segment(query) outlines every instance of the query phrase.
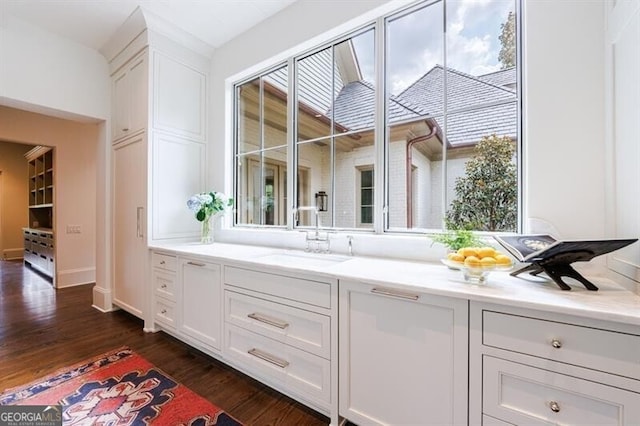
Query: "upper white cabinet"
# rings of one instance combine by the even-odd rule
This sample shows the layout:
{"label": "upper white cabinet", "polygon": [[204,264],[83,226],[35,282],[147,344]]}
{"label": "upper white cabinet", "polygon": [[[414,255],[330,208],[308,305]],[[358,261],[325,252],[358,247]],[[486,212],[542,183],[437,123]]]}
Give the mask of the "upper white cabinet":
{"label": "upper white cabinet", "polygon": [[128,136],[133,135],[143,130],[147,127],[147,120],[148,72],[148,66],[147,51],[145,50],[125,64],[112,78],[112,97],[113,101],[112,112],[112,139],[116,141]]}
{"label": "upper white cabinet", "polygon": [[196,140],[204,141],[206,134],[206,76],[203,72],[199,71],[164,54],[157,52],[154,56],[154,99],[153,124],[155,128]]}
{"label": "upper white cabinet", "polygon": [[[609,233],[620,238],[640,237],[640,166],[640,78],[640,17],[640,1],[617,1],[609,0],[606,5],[607,15],[607,33],[606,37],[607,57],[607,131],[609,160],[608,217]],[[609,266],[614,270],[640,283],[640,242],[615,252],[609,256]]]}
{"label": "upper white cabinet", "polygon": [[340,415],[358,424],[377,425],[462,425],[467,423],[468,301],[461,299],[455,299],[341,280],[339,287],[339,371]]}

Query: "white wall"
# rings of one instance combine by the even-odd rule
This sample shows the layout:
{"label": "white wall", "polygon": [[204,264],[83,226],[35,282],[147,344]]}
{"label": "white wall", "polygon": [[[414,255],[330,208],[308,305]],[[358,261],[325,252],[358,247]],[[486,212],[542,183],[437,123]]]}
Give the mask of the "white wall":
{"label": "white wall", "polygon": [[[96,176],[77,176],[88,180],[76,182],[70,179],[68,191],[73,192],[76,185],[84,186],[93,185],[85,200],[79,199],[69,207],[71,224],[96,223],[96,215],[100,225],[97,230],[88,225],[82,237],[74,236],[73,242],[62,255],[62,264],[57,264],[58,271],[68,271],[58,281],[58,285],[73,284],[95,280],[101,285],[108,282],[108,240],[105,230],[110,216],[102,209],[96,210],[96,198],[103,207],[108,189],[109,172],[106,168],[110,146],[109,127],[104,125],[110,116],[110,94],[111,86],[107,61],[96,51],[48,32],[8,15],[0,15],[0,104],[52,116],[84,122],[100,122],[97,136],[91,133],[90,142],[76,150],[58,152],[67,152],[68,157],[59,162],[58,166],[76,165],[75,161],[87,158],[87,149],[95,150],[86,166],[94,167],[97,162],[99,177],[96,183]],[[26,124],[22,134],[11,128],[16,140],[39,143],[31,138],[33,130]],[[65,264],[67,258],[71,259],[74,249],[78,250],[78,257]],[[41,134],[42,143],[48,145],[53,143]],[[58,209],[57,219],[66,219]],[[100,244],[90,245],[97,238]],[[58,191],[63,190],[59,182]],[[0,127],[0,133],[6,130]],[[96,274],[96,256],[98,260]]]}
{"label": "white wall", "polygon": [[98,119],[108,119],[110,112],[108,67],[106,60],[96,51],[48,32],[18,19],[5,15],[0,18],[0,88],[0,104],[62,116],[93,120]]}
{"label": "white wall", "polygon": [[604,102],[604,9],[601,1],[583,0],[537,0],[525,1],[524,52],[525,125],[524,138],[526,145],[526,216],[545,220],[557,228],[563,238],[599,238],[605,236]]}
{"label": "white wall", "polygon": [[[55,162],[54,177],[55,189],[54,212],[54,226],[56,245],[57,286],[61,287],[95,281],[96,249],[96,162],[99,138],[101,134],[101,125],[96,123],[80,123],[0,106],[0,140],[38,145],[46,145],[55,147]],[[66,234],[66,225],[79,225],[83,231],[79,234]]]}

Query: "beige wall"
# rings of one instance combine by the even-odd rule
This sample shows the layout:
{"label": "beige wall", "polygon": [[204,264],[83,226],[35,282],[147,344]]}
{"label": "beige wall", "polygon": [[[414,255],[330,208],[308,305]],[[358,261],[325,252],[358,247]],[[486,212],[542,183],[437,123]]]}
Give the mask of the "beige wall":
{"label": "beige wall", "polygon": [[[56,235],[56,254],[57,286],[62,287],[95,281],[96,249],[96,166],[98,143],[101,137],[99,124],[91,123],[80,123],[0,106],[0,139],[8,141],[55,147],[55,170],[54,231]],[[66,234],[66,225],[80,225],[81,234]]]}
{"label": "beige wall", "polygon": [[4,142],[0,141],[0,256],[4,259],[22,258],[24,248],[22,230],[28,224],[28,172],[27,161],[24,154],[34,147],[27,145]]}

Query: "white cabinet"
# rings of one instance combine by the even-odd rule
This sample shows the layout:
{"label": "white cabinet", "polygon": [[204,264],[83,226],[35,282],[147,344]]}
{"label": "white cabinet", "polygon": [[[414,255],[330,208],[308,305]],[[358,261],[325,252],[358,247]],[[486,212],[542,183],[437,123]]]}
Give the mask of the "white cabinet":
{"label": "white cabinet", "polygon": [[486,417],[511,424],[547,425],[552,424],[577,425],[593,424],[602,425],[635,425],[640,417],[640,331],[635,327],[556,314],[471,302],[470,393],[470,424],[484,424]]}
{"label": "white cabinet", "polygon": [[[137,27],[145,21],[139,8],[125,23],[109,43],[107,51],[114,52],[110,60],[112,84],[112,153],[111,158],[112,200],[112,254],[113,270],[111,287],[115,304],[150,322],[163,310],[177,314],[176,310],[166,305],[167,299],[154,302],[166,304],[161,307],[140,300],[147,286],[148,275],[144,271],[148,243],[172,239],[197,237],[199,232],[198,223],[186,207],[186,202],[193,194],[206,190],[206,86],[210,61],[205,57],[150,29]],[[137,34],[133,39],[126,39],[126,34]],[[178,318],[164,318],[166,324]]]}
{"label": "white cabinet", "polygon": [[153,252],[152,255],[152,262],[151,280],[153,293],[151,298],[154,302],[153,310],[154,314],[154,321],[173,331],[176,329],[178,291],[179,289],[177,279],[177,261],[175,256]]}
{"label": "white cabinet", "polygon": [[137,133],[147,128],[148,82],[148,54],[145,50],[125,64],[112,78],[112,97],[113,101],[112,112],[112,140],[118,140]]}
{"label": "white cabinet", "polygon": [[339,299],[340,415],[358,424],[418,425],[423,424],[458,425],[467,424],[468,301],[464,300],[437,296],[354,282],[340,281]]}
{"label": "white cabinet", "polygon": [[142,133],[130,139],[124,140],[114,146],[112,159],[113,197],[112,205],[113,209],[113,250],[112,254],[113,264],[113,300],[115,304],[140,318],[144,318],[148,299],[147,284],[146,215],[147,206],[146,201],[146,135]]}
{"label": "white cabinet", "polygon": [[180,258],[179,262],[180,280],[180,312],[178,318],[178,332],[183,334],[217,351],[221,350],[222,322],[222,298],[221,269],[220,265],[195,259]]}
{"label": "white cabinet", "polygon": [[337,424],[337,369],[336,280],[301,274],[294,276],[283,273],[271,273],[245,268],[225,266],[224,275],[224,357],[242,371],[332,417],[332,424]]}

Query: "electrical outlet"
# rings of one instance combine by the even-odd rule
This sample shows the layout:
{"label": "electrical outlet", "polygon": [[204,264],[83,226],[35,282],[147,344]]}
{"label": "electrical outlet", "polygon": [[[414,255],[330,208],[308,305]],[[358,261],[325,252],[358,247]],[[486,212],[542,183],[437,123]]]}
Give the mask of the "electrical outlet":
{"label": "electrical outlet", "polygon": [[81,226],[79,225],[67,225],[66,229],[66,233],[69,234],[80,234],[81,232]]}

